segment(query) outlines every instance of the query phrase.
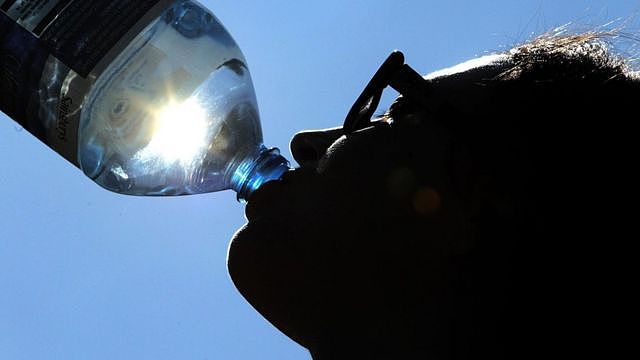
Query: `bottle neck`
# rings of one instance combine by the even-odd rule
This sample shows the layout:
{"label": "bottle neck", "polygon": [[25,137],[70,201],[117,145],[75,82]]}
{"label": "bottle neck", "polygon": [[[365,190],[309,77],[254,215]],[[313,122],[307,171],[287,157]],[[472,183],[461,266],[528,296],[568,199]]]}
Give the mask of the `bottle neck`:
{"label": "bottle neck", "polygon": [[242,202],[246,202],[254,191],[267,182],[280,179],[284,173],[290,169],[288,161],[282,156],[278,148],[269,149],[262,147],[258,157],[248,159],[242,162],[235,171],[231,179],[231,187],[237,194],[238,200]]}

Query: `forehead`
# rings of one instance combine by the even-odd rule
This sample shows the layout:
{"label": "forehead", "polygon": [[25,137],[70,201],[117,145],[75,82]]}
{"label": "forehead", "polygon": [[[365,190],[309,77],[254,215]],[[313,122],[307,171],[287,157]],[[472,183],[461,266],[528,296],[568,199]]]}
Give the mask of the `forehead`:
{"label": "forehead", "polygon": [[[450,108],[452,106],[459,111],[472,111],[483,105],[496,101],[496,95],[494,87],[487,85],[498,78],[500,74],[507,70],[510,65],[510,56],[505,54],[489,55],[467,61],[449,68],[436,71],[423,77],[427,80],[428,96],[427,102],[430,106],[426,109],[428,113],[438,112],[443,105]],[[391,113],[395,118],[409,116],[414,112],[412,110],[418,111],[419,107],[415,107],[407,100],[402,98],[391,108]]]}
{"label": "forehead", "polygon": [[493,54],[469,60],[454,66],[447,68],[435,71],[423,77],[428,80],[433,80],[453,77],[457,78],[464,77],[469,77],[474,74],[482,76],[482,74],[486,74],[495,73],[501,69],[503,69],[509,58],[509,56],[505,54]]}

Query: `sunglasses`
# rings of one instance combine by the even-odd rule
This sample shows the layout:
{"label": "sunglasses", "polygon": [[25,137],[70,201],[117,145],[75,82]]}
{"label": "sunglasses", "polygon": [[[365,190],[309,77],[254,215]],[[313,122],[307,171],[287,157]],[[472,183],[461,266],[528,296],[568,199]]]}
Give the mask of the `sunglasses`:
{"label": "sunglasses", "polygon": [[427,101],[429,92],[429,86],[427,81],[419,74],[408,65],[404,63],[405,59],[403,53],[399,51],[393,51],[380,67],[369,82],[355,102],[349,112],[345,120],[343,127],[343,134],[347,135],[364,128],[370,125],[372,116],[379,104],[384,89],[389,86],[399,92],[403,97],[428,109]]}

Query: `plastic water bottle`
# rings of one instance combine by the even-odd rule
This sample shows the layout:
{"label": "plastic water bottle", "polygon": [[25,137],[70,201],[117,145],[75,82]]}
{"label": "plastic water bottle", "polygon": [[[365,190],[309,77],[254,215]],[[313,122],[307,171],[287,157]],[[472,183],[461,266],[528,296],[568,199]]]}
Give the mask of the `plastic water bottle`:
{"label": "plastic water bottle", "polygon": [[263,145],[258,109],[251,78],[243,55],[234,40],[213,14],[195,1],[129,0],[0,0],[0,109],[80,169],[90,178],[108,190],[130,195],[182,195],[234,189],[240,199],[245,199],[264,182],[280,178],[288,169],[288,163],[276,149],[268,149]]}

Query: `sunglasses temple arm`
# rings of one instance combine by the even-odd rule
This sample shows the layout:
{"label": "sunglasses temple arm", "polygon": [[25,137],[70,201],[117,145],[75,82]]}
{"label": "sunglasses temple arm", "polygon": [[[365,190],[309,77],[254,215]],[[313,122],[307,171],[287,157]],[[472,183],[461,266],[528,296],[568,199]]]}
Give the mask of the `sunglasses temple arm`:
{"label": "sunglasses temple arm", "polygon": [[377,71],[351,108],[347,116],[343,127],[345,134],[349,134],[358,128],[363,117],[370,117],[372,112],[376,109],[383,90],[388,84],[390,79],[401,69],[404,63],[404,55],[399,51],[393,51]]}
{"label": "sunglasses temple arm", "polygon": [[430,86],[429,82],[407,64],[403,64],[401,68],[392,76],[388,84],[405,98],[419,104],[426,109],[430,108],[428,100],[430,93]]}
{"label": "sunglasses temple arm", "polygon": [[348,134],[362,126],[361,121],[370,121],[370,118],[377,107],[383,90],[386,86],[390,86],[397,91],[405,98],[418,104],[427,109],[429,108],[428,97],[430,93],[430,83],[408,65],[404,63],[405,59],[403,53],[399,51],[393,51],[380,67],[351,108],[345,120],[343,128],[344,134]]}

